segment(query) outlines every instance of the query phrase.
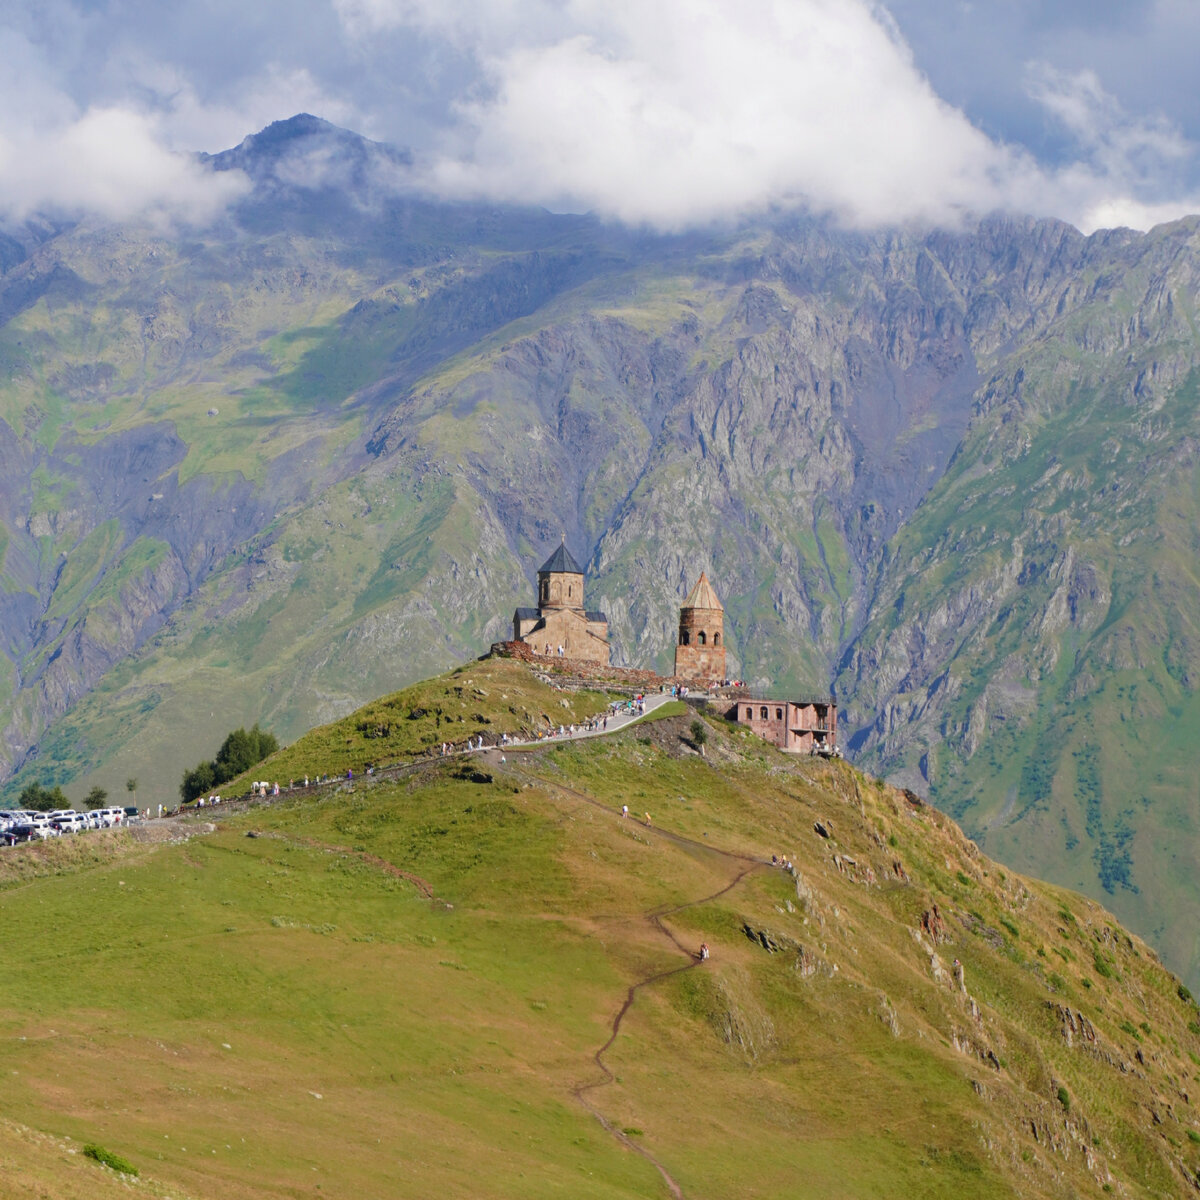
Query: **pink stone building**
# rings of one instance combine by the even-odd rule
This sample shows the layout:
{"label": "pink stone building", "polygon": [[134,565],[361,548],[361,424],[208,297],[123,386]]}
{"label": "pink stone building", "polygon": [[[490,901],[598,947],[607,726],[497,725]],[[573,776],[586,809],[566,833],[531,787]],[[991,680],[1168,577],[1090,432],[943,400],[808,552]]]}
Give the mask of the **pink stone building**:
{"label": "pink stone building", "polygon": [[731,704],[725,714],[727,718],[750,727],[754,733],[788,753],[833,755],[836,751],[836,704],[832,699],[792,701],[744,697]]}

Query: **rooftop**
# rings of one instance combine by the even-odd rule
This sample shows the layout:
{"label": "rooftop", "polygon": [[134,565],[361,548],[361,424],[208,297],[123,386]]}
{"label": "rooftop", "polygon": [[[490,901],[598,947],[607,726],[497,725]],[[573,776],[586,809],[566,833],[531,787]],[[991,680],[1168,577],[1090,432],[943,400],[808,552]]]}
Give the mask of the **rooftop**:
{"label": "rooftop", "polygon": [[572,573],[581,575],[585,573],[567,549],[564,541],[554,552],[539,569],[538,574],[557,573]]}
{"label": "rooftop", "polygon": [[723,607],[707,578],[706,573],[702,572],[698,581],[683,603],[683,608],[696,608],[723,611]]}

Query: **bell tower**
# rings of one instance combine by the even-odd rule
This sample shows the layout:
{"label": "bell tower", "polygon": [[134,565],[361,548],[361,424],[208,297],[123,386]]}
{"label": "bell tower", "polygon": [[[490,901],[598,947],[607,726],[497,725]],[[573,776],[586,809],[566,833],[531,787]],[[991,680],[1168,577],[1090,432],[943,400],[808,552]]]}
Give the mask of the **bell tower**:
{"label": "bell tower", "polygon": [[537,572],[538,588],[538,604],[543,613],[554,610],[569,609],[584,613],[583,596],[584,572],[567,549],[564,541]]}
{"label": "bell tower", "polygon": [[726,662],[723,624],[724,608],[703,572],[681,607],[675,658],[674,674],[683,679],[724,681]]}

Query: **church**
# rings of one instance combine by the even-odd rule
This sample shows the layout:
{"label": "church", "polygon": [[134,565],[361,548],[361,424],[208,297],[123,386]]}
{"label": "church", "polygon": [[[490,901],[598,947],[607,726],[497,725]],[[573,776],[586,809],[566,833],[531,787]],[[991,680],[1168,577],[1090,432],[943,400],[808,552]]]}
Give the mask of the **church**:
{"label": "church", "polygon": [[567,549],[563,541],[537,572],[537,608],[520,607],[515,610],[513,621],[513,639],[526,644],[538,655],[562,655],[580,661],[610,665],[607,616],[602,612],[586,610],[584,606],[584,572]]}
{"label": "church", "polygon": [[726,680],[726,651],[723,641],[724,608],[708,580],[706,573],[702,572],[695,586],[687,596],[680,610],[678,637],[675,650],[674,675],[679,678],[720,683]]}

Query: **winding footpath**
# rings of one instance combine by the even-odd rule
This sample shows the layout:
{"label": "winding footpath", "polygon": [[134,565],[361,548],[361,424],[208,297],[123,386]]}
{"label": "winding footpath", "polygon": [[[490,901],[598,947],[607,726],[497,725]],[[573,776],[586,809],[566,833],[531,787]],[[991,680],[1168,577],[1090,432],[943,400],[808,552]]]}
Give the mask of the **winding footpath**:
{"label": "winding footpath", "polygon": [[[639,822],[638,827],[649,835],[730,865],[732,873],[726,884],[716,891],[673,906],[654,908],[641,917],[685,959],[680,965],[646,975],[632,983],[612,1021],[609,1038],[592,1055],[601,1077],[573,1086],[572,1093],[581,1106],[620,1144],[642,1157],[656,1169],[675,1200],[686,1200],[682,1188],[656,1156],[608,1119],[594,1102],[592,1094],[617,1082],[605,1059],[620,1034],[622,1023],[642,990],[702,965],[696,952],[682,943],[665,921],[674,914],[709,903],[733,890],[750,874],[769,865],[765,860],[718,848],[705,841]],[[522,770],[519,764],[506,758],[506,750],[553,746],[568,741],[611,735],[643,720],[673,698],[669,693],[646,693],[644,714],[621,712],[609,716],[607,727],[579,730],[559,736],[478,748],[453,750],[446,756],[436,754],[376,770],[370,781],[400,778],[450,758],[472,756],[481,759],[494,771],[598,809],[619,820],[622,812],[588,794]],[[424,897],[432,899],[434,893],[428,883],[380,859],[341,847],[321,846],[325,849],[353,854],[413,883]],[[282,793],[293,797],[297,791],[325,791],[346,785],[341,778]],[[245,797],[226,802],[242,808],[270,802],[277,797]],[[368,781],[368,777],[360,777],[355,783]]]}
{"label": "winding footpath", "polygon": [[[730,892],[752,873],[770,865],[764,860],[725,850],[669,830],[638,825],[651,835],[729,863],[736,868],[732,878],[717,891],[672,906],[655,908],[643,914],[643,919],[687,960],[680,965],[644,976],[629,986],[622,1004],[613,1019],[609,1037],[592,1057],[602,1077],[574,1086],[572,1094],[597,1122],[623,1146],[639,1155],[656,1168],[675,1200],[685,1200],[683,1190],[664,1165],[651,1151],[639,1144],[606,1117],[591,1099],[591,1093],[616,1083],[615,1075],[605,1061],[605,1056],[618,1039],[623,1021],[635,1002],[639,991],[700,966],[702,961],[695,951],[684,945],[665,922],[665,918],[688,909],[706,904]],[[581,791],[500,764],[500,756],[496,755],[496,766],[510,776],[592,806],[620,820],[621,812]]]}

